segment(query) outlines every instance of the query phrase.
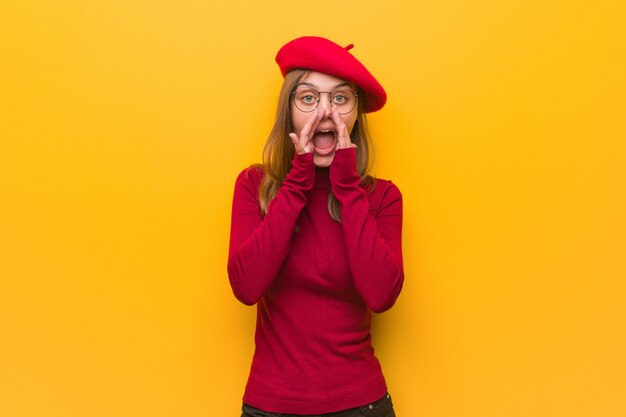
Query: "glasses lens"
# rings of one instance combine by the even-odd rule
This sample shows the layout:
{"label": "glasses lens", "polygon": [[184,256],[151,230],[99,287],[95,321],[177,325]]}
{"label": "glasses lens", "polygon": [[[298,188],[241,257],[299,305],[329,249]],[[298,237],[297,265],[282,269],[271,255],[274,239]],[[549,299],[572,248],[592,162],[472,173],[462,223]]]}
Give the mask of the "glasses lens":
{"label": "glasses lens", "polygon": [[319,100],[319,95],[317,91],[309,88],[297,88],[294,93],[294,103],[298,109],[304,112],[310,112],[316,109]]}
{"label": "glasses lens", "polygon": [[348,90],[340,90],[342,91],[337,91],[332,94],[331,101],[334,108],[341,114],[345,114],[351,112],[354,108],[356,104],[356,96],[352,91]]}

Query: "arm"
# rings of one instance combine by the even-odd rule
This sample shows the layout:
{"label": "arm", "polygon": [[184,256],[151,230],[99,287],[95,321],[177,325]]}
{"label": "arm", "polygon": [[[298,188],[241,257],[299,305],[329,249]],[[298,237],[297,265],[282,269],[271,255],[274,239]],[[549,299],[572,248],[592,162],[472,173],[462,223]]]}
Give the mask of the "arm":
{"label": "arm", "polygon": [[253,305],[262,297],[275,279],[282,264],[289,251],[294,230],[299,215],[307,200],[308,191],[313,187],[315,172],[312,153],[294,154],[292,167],[274,199],[269,204],[267,214],[262,219],[258,198],[258,190],[247,171],[241,173],[236,182],[233,202],[228,267],[229,280],[234,294],[238,300],[247,305]]}
{"label": "arm", "polygon": [[402,195],[394,184],[385,189],[380,206],[375,214],[370,214],[369,200],[364,189],[359,186],[361,178],[356,171],[356,150],[352,147],[337,149],[330,168],[330,178],[332,190],[341,205],[342,225],[348,256],[348,260],[353,277],[355,287],[371,310],[377,313],[384,312],[393,306],[401,290],[404,278],[401,243],[402,215]]}
{"label": "arm", "polygon": [[297,220],[307,201],[308,192],[313,188],[315,172],[310,135],[324,115],[323,110],[314,113],[299,133],[293,132],[289,134],[295,150],[291,168],[273,200],[269,203],[266,215],[262,218],[258,198],[258,188],[250,179],[245,170],[237,179],[234,193],[228,266],[228,275],[233,292],[237,299],[247,305],[255,304],[266,292],[276,277],[285,258],[288,254]]}

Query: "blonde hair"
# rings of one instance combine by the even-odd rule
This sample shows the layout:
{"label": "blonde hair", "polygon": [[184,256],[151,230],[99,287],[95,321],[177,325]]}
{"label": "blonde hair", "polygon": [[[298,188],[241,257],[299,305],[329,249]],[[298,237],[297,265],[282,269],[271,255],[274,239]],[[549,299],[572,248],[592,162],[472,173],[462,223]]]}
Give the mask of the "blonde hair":
{"label": "blonde hair", "polygon": [[[266,214],[270,202],[276,195],[282,183],[290,170],[295,150],[289,135],[293,130],[293,125],[291,119],[291,93],[296,86],[310,71],[302,69],[293,69],[286,74],[279,96],[275,122],[263,149],[263,164],[256,167],[262,168],[265,173],[259,186],[259,199],[262,215]],[[370,168],[371,140],[365,116],[361,111],[363,94],[359,94],[358,112],[357,119],[350,136],[353,143],[357,145],[356,150],[357,154],[356,169],[361,178],[361,185],[374,185],[375,181],[368,173]],[[328,209],[331,216],[334,220],[341,222],[341,213],[339,203],[331,190],[328,200]]]}

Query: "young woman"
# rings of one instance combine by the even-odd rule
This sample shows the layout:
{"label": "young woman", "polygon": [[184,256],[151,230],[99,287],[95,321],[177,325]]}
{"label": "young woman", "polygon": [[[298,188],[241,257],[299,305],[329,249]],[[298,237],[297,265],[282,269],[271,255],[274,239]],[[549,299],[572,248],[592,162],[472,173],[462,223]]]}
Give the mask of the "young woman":
{"label": "young woman", "polygon": [[371,312],[380,313],[392,307],[401,290],[404,278],[401,245],[402,208],[401,193],[392,182],[368,176],[371,153],[365,113],[382,109],[386,100],[385,92],[378,82],[349,51],[353,45],[344,48],[324,38],[304,37],[293,40],[282,47],[275,58],[285,79],[279,97],[276,121],[264,148],[263,164],[245,169],[237,178],[234,193],[228,271],[231,286],[236,298],[246,305],[257,304],[256,347],[242,405],[243,417],[314,415],[340,417],[386,417],[395,416],[383,374],[371,343],[370,328]]}

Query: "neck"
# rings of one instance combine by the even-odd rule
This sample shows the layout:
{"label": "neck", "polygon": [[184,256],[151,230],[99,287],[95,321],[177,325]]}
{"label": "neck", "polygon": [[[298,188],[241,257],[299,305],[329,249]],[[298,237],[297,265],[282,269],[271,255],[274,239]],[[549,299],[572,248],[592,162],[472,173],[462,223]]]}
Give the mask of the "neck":
{"label": "neck", "polygon": [[319,189],[328,189],[329,185],[329,167],[319,167],[315,166],[315,183],[314,188]]}

